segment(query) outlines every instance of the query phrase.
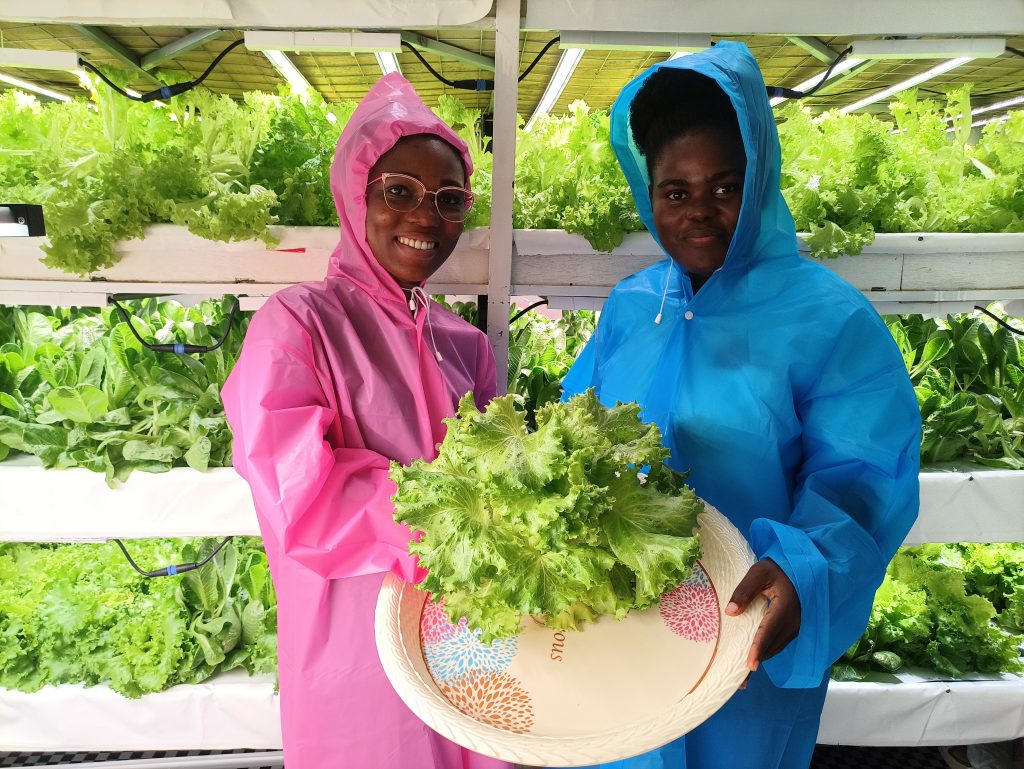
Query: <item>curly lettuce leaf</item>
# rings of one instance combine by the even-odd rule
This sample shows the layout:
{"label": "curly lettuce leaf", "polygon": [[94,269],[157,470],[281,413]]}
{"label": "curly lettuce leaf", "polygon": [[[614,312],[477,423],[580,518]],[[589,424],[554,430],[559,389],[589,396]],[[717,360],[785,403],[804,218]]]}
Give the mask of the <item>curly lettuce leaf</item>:
{"label": "curly lettuce leaf", "polygon": [[514,395],[494,399],[482,414],[469,394],[461,400],[457,417],[447,420],[448,432],[435,462],[415,461],[408,468],[393,462],[391,476],[396,483],[395,518],[419,532],[409,549],[429,572],[422,586],[440,600],[454,621],[464,616],[486,641],[517,634],[524,616],[535,616],[558,629],[574,629],[605,614],[621,618],[632,608],[643,608],[687,578],[699,553],[699,538],[693,534],[702,504],[671,469],[653,470],[647,485],[642,483],[637,469],[651,465],[661,467],[666,454],[657,427],[641,423],[635,403],[605,409],[589,391],[563,403],[550,403],[537,411],[537,430],[529,431],[524,412],[516,410]]}

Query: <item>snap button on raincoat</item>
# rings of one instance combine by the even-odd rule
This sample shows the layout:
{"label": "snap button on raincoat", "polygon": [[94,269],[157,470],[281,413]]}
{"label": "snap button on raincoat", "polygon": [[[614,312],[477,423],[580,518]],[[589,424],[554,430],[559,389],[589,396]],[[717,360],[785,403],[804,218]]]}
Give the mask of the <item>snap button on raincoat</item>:
{"label": "snap button on raincoat", "polygon": [[474,754],[437,735],[411,713],[393,690],[380,665],[374,642],[374,609],[379,588],[387,571],[416,582],[423,574],[407,551],[410,531],[392,521],[394,484],[388,479],[389,461],[433,457],[445,431],[442,418],[453,415],[460,397],[472,389],[480,408],[495,395],[495,362],[485,335],[436,303],[413,310],[399,285],[375,259],[366,240],[366,186],[370,167],[403,136],[426,133],[442,137],[460,152],[468,176],[473,168],[465,143],[423,104],[409,83],[396,73],[382,78],[357,107],[339,140],[331,172],[331,184],[340,217],[341,236],[324,281],[293,286],[277,293],[255,314],[236,365],[221,394],[234,435],[233,464],[250,485],[278,597],[279,676],[285,761],[289,769],[499,769],[510,765]]}
{"label": "snap button on raincoat", "polygon": [[[627,85],[611,110],[611,140],[644,222],[655,238],[646,161],[637,151],[629,126],[629,107],[645,79],[661,66],[693,70],[717,81],[736,109],[747,159],[740,218],[723,266],[694,295],[688,274],[668,259],[619,282],[606,302],[595,334],[564,381],[566,398],[593,386],[603,404],[638,400],[644,419],[659,424],[674,468],[691,472],[689,482],[698,494],[725,514],[747,537],[757,557],[773,559],[793,582],[802,604],[800,633],[779,655],[767,661],[716,715],[685,737],[657,751],[615,765],[635,769],[763,769],[807,767],[813,750],[830,665],[861,635],[886,566],[918,515],[920,414],[902,359],[882,320],[861,294],[824,267],[798,256],[794,222],[780,191],[781,147],[757,63],[742,43],[721,42],[705,52],[656,65]],[[668,291],[660,324],[655,322],[666,286]]]}

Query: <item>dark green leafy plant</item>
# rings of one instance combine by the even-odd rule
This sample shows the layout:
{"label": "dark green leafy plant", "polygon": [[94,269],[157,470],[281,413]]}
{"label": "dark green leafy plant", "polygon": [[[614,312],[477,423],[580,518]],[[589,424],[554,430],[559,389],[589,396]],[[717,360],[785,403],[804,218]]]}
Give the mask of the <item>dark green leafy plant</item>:
{"label": "dark green leafy plant", "polygon": [[[1019,337],[985,317],[967,314],[937,321],[919,316],[890,317],[886,322],[902,353],[917,394],[923,422],[922,463],[946,462],[964,458],[989,466],[1010,469],[1024,469],[1024,346]],[[1018,318],[1017,327],[1024,327]]]}
{"label": "dark green leafy plant", "polygon": [[330,106],[317,95],[282,95],[267,130],[254,155],[251,177],[253,182],[277,192],[280,206],[276,211],[280,224],[298,226],[337,225],[338,217],[330,186],[330,170],[338,137],[357,105],[354,101]]}
{"label": "dark green leafy plant", "polygon": [[[230,465],[231,435],[218,394],[239,352],[249,317],[240,313],[224,346],[201,356],[182,356],[145,350],[113,308],[60,311],[54,317],[32,309],[0,308],[0,429],[0,458],[12,450],[37,455],[46,467],[83,467],[106,474],[108,483],[126,479],[134,468],[157,473],[185,464],[196,469]],[[148,300],[132,304],[132,322],[143,339],[164,343],[179,342],[210,346],[226,332],[228,312],[236,300],[229,298],[186,309],[177,303]]]}
{"label": "dark green leafy plant", "polygon": [[534,311],[529,311],[510,325],[509,338],[508,392],[515,394],[518,405],[526,412],[527,423],[532,429],[536,424],[536,413],[546,404],[559,400],[562,394],[562,380],[592,334],[596,323],[595,314],[589,311],[564,311],[560,320],[551,320]]}

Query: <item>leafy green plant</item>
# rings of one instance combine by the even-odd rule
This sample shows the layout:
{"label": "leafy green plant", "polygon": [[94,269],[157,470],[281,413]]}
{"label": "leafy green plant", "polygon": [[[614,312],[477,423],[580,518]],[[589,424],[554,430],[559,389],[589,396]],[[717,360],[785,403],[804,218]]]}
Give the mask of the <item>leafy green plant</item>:
{"label": "leafy green plant", "polygon": [[516,403],[526,412],[527,425],[532,429],[536,426],[536,413],[546,404],[559,400],[562,394],[562,380],[592,334],[596,321],[594,313],[587,311],[564,311],[560,320],[551,320],[531,310],[510,324],[509,341],[508,392],[516,394]]}
{"label": "leafy green plant", "polygon": [[[657,426],[640,423],[636,403],[605,409],[591,390],[564,403],[551,403],[537,411],[537,430],[528,431],[524,413],[516,409],[511,395],[492,400],[483,414],[477,410],[471,393],[461,400],[457,417],[447,419],[448,432],[433,463],[416,460],[409,468],[393,462],[391,476],[397,485],[394,519],[424,533],[409,547],[429,573],[422,585],[441,601],[454,623],[464,616],[485,642],[518,634],[523,615],[536,616],[552,628],[569,629],[606,614],[621,618],[632,608],[644,608],[688,577],[700,548],[694,528],[703,505],[683,483],[683,477],[662,462],[667,456]],[[646,464],[652,466],[644,484],[637,475]]]}
{"label": "leafy green plant", "polygon": [[827,257],[858,253],[874,239],[875,232],[1024,232],[1024,203],[1019,196],[1024,170],[1017,144],[1024,135],[1024,121],[987,126],[977,147],[970,146],[970,88],[950,90],[944,108],[931,100],[919,100],[915,90],[903,91],[891,105],[896,127],[867,115],[829,113],[815,115],[796,102],[782,109],[779,129],[783,160],[781,186],[799,230],[810,232],[809,245],[814,256]]}
{"label": "leafy green plant", "polygon": [[643,229],[628,186],[609,143],[609,115],[602,111],[593,111],[582,101],[574,101],[567,116],[544,115],[538,118],[530,131],[520,130],[517,139],[514,224],[518,228],[558,228],[582,235],[598,250],[608,251],[621,243],[625,233]]}
{"label": "leafy green plant", "polygon": [[923,422],[921,463],[944,462],[965,458],[988,466],[1024,470],[1024,345],[1016,335],[982,316],[967,314],[934,320],[918,316],[889,317],[887,324],[902,354],[917,394]]}
{"label": "leafy green plant", "polygon": [[329,106],[318,94],[301,95],[282,95],[263,139],[255,150],[251,177],[253,182],[276,191],[280,205],[276,212],[281,224],[297,226],[337,225],[338,217],[330,186],[330,170],[338,137],[357,105],[351,101]]}
{"label": "leafy green plant", "polygon": [[[844,658],[833,667],[833,677],[842,680],[861,679],[873,671],[895,672],[906,667],[922,667],[956,679],[969,672],[990,673],[1024,671],[1018,647],[1024,639],[1015,614],[1020,604],[1012,602],[1022,579],[1024,551],[1019,544],[1008,546],[1008,550],[986,545],[929,545],[900,549],[877,593],[866,633],[845,653]],[[979,592],[977,580],[981,575],[991,587]],[[988,596],[999,599],[999,610]]]}
{"label": "leafy green plant", "polygon": [[[0,686],[30,692],[49,684],[80,683],[90,686],[106,683],[126,697],[136,697],[181,683],[199,683],[219,671],[242,666],[251,674],[276,670],[276,601],[259,539],[237,537],[204,567],[177,578],[145,579],[132,570],[115,545],[55,545],[0,543]],[[213,541],[144,540],[131,543],[132,555],[142,563],[159,565],[198,559],[212,550]]]}
{"label": "leafy green plant", "polygon": [[[230,465],[231,435],[218,394],[238,355],[248,319],[241,313],[224,345],[199,357],[152,352],[141,345],[114,309],[61,311],[56,317],[31,309],[0,309],[0,412],[0,459],[12,450],[37,455],[46,467],[83,467],[106,474],[108,483],[126,479],[134,468],[158,473],[184,464],[203,471],[211,466]],[[186,309],[177,303],[148,300],[133,304],[132,323],[143,338],[162,343],[180,342],[210,346],[226,332],[228,311],[236,301],[230,298]]]}

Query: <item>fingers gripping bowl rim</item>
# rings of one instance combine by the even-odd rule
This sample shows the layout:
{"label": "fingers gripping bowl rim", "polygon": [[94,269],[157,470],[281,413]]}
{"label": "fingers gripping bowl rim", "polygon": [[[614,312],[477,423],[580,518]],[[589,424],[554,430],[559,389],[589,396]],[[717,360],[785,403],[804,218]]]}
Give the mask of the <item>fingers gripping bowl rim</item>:
{"label": "fingers gripping bowl rim", "polygon": [[[540,729],[521,728],[524,703],[536,691],[554,686],[527,657],[532,641],[531,628],[525,628],[511,669],[523,680],[512,683],[516,710],[502,721],[485,718],[454,695],[449,680],[440,676],[436,658],[428,662],[424,647],[424,620],[427,594],[391,574],[383,582],[376,609],[376,643],[384,671],[402,700],[425,723],[440,734],[470,750],[504,760],[534,766],[584,766],[629,758],[666,744],[698,726],[724,704],[747,678],[746,660],[755,632],[765,613],[766,602],[758,597],[742,615],[730,618],[723,612],[733,590],[756,559],[738,529],[709,504],[697,520],[704,548],[699,563],[705,585],[710,584],[717,616],[715,637],[705,652],[708,659],[696,666],[692,682],[667,696],[629,707],[628,715],[589,731],[586,720],[561,734],[558,726]],[[638,682],[649,672],[651,654],[672,654],[672,648],[659,633],[658,605],[643,612],[634,612],[620,622],[607,617],[577,633],[565,633],[566,642],[586,640],[589,644],[587,673],[576,678],[591,688],[583,699],[602,696],[592,689],[603,677],[592,669],[603,661],[628,675],[632,659],[638,666]],[[652,639],[651,653],[624,656],[615,644],[625,631],[642,642]],[[609,688],[606,694],[611,705],[622,694]],[[575,675],[559,668],[559,674]]]}

